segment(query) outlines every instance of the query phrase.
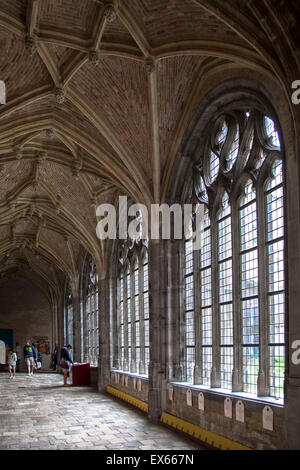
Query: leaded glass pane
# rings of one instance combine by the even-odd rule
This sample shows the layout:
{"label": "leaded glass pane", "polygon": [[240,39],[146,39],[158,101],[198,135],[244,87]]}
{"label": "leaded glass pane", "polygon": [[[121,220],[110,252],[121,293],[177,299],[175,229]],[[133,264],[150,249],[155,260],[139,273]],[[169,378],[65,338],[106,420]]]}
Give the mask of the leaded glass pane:
{"label": "leaded glass pane", "polygon": [[224,388],[230,390],[232,389],[232,382],[233,360],[233,348],[231,347],[221,347],[220,352],[220,380],[221,388]]}
{"label": "leaded glass pane", "polygon": [[257,383],[259,368],[259,347],[248,347],[243,347],[243,380],[244,392],[247,392],[251,394],[257,394]]}
{"label": "leaded glass pane", "polygon": [[259,313],[258,298],[251,298],[253,299],[242,300],[242,316],[243,344],[259,344]]}

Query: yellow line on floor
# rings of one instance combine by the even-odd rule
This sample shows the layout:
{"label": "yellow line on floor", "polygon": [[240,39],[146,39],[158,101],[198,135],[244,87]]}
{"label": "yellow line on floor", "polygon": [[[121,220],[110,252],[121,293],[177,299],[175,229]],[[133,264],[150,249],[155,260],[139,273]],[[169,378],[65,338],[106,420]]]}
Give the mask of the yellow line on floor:
{"label": "yellow line on floor", "polygon": [[[163,412],[160,419],[161,422],[175,429],[183,432],[194,438],[198,439],[203,442],[211,446],[221,450],[251,450],[250,448],[243,445],[232,440],[207,430],[170,414]],[[105,391],[125,401],[147,413],[148,413],[148,404],[141,400],[117,389],[108,385]]]}
{"label": "yellow line on floor", "polygon": [[217,434],[202,428],[197,425],[188,422],[170,414],[163,412],[161,418],[161,422],[181,431],[210,445],[221,450],[251,450],[250,448]]}
{"label": "yellow line on floor", "polygon": [[106,390],[107,392],[125,401],[138,408],[147,413],[148,413],[148,404],[145,402],[137,398],[123,392],[113,387],[107,385]]}

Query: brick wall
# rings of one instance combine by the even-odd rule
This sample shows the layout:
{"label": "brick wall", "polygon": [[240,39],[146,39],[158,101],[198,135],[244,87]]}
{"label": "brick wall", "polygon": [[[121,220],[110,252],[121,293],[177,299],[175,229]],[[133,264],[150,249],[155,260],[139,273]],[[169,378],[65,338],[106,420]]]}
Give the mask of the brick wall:
{"label": "brick wall", "polygon": [[[50,353],[52,348],[52,313],[47,299],[41,291],[26,280],[10,280],[0,285],[0,329],[13,329],[14,343],[19,342],[22,348],[22,354],[27,338],[34,342],[34,336],[48,337],[50,345]],[[43,369],[49,368],[51,363],[51,354],[49,355],[43,355]],[[24,369],[24,361],[22,357],[21,366]]]}

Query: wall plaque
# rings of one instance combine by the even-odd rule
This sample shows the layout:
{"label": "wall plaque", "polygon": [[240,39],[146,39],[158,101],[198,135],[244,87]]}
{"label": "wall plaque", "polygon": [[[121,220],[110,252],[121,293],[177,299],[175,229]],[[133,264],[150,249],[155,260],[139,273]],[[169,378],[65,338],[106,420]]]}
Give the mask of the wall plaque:
{"label": "wall plaque", "polygon": [[193,402],[192,390],[190,388],[188,391],[187,389],[186,396],[187,404],[188,406],[192,406]]}
{"label": "wall plaque", "polygon": [[240,400],[238,400],[235,406],[236,416],[236,421],[238,421],[244,423],[244,405],[242,401]]}
{"label": "wall plaque", "polygon": [[225,417],[232,419],[232,401],[231,399],[227,397],[224,401],[224,413]]}
{"label": "wall plaque", "polygon": [[198,395],[198,409],[202,411],[204,411],[204,395],[201,391]]}
{"label": "wall plaque", "polygon": [[263,409],[262,417],[263,423],[263,428],[268,430],[273,431],[273,411],[270,406],[265,406]]}
{"label": "wall plaque", "polygon": [[168,388],[168,396],[170,401],[173,401],[174,393],[174,389],[172,385],[169,385]]}

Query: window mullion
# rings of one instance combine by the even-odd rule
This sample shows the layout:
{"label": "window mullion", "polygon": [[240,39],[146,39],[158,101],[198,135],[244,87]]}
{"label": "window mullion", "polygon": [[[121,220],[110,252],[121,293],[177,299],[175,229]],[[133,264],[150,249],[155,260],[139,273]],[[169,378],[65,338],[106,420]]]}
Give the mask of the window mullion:
{"label": "window mullion", "polygon": [[212,360],[211,383],[211,388],[216,388],[220,387],[220,323],[219,304],[218,306],[219,298],[219,273],[218,250],[218,222],[216,217],[211,217],[211,261],[212,269],[211,273],[212,277]]}
{"label": "window mullion", "polygon": [[118,297],[118,309],[117,322],[116,329],[117,327],[118,347],[118,359],[117,363],[119,369],[121,370],[123,369],[124,355],[124,304],[125,306],[124,297],[124,276],[125,275],[121,274],[117,282],[119,294]]}
{"label": "window mullion", "polygon": [[143,293],[144,289],[144,280],[143,265],[142,260],[139,264],[139,308],[140,330],[140,361],[138,366],[139,370],[139,373],[144,374],[145,372],[145,333],[144,310],[144,297]]}
{"label": "window mullion", "polygon": [[130,275],[131,289],[130,304],[131,302],[131,355],[130,372],[136,373],[136,339],[135,318],[135,285],[134,266],[132,266]]}
{"label": "window mullion", "polygon": [[194,323],[195,345],[195,355],[194,378],[194,384],[202,384],[202,347],[201,340],[202,342],[201,325],[201,294],[201,277],[200,270],[201,266],[200,255],[201,254],[200,250],[193,250],[194,284]]}
{"label": "window mullion", "polygon": [[[124,335],[124,355],[123,368],[124,372],[129,370],[129,364],[128,343],[128,287],[127,285],[128,281],[127,272],[124,276],[124,295],[123,293],[124,304],[123,313],[124,317],[123,321],[124,329],[123,337]],[[130,303],[130,298],[129,301]]]}
{"label": "window mullion", "polygon": [[241,295],[241,259],[239,255],[240,251],[240,226],[239,211],[236,200],[232,204],[232,251],[233,257],[232,261],[233,285],[233,342],[234,346],[233,359],[233,372],[232,391],[237,392],[241,392],[243,389],[243,365],[242,344],[242,340]]}
{"label": "window mullion", "polygon": [[259,280],[259,310],[260,314],[259,321],[259,364],[258,383],[257,396],[269,396],[269,358],[268,337],[269,327],[268,304],[268,277],[267,248],[266,225],[266,206],[264,190],[264,185],[260,185],[257,189],[257,220],[258,242],[258,268],[259,272],[258,276]]}

